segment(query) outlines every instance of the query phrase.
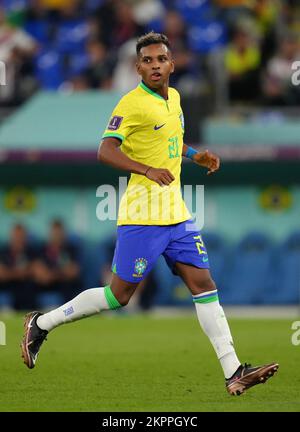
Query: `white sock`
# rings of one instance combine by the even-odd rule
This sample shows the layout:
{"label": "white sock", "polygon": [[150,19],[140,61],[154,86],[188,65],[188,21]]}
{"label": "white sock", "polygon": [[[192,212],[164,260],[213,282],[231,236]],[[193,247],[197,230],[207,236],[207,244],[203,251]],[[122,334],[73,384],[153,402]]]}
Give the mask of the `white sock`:
{"label": "white sock", "polygon": [[37,320],[37,324],[41,329],[49,331],[62,324],[71,322],[99,313],[101,310],[116,309],[121,306],[113,294],[109,285],[104,287],[85,290],[68,302],[56,309],[42,315]]}
{"label": "white sock", "polygon": [[235,352],[233,341],[226,317],[223,308],[220,306],[218,298],[217,290],[216,290],[192,296],[195,304],[197,315],[200,325],[212,344],[223,369],[224,374],[226,379],[230,378],[241,364]]}

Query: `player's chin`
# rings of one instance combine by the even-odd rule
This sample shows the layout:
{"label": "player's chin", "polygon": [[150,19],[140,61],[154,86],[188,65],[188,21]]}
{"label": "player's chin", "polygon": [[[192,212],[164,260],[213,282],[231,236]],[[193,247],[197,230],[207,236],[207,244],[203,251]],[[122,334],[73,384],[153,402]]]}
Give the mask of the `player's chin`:
{"label": "player's chin", "polygon": [[164,81],[164,79],[162,75],[159,76],[151,75],[148,82],[149,82],[151,87],[160,87],[161,85]]}

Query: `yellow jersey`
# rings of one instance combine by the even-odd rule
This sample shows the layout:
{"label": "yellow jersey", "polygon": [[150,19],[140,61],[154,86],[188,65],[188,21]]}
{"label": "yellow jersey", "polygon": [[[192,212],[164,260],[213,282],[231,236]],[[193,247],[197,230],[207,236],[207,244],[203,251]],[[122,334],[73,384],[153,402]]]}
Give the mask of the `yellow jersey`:
{"label": "yellow jersey", "polygon": [[192,218],[182,198],[180,179],[184,128],[184,120],[180,102],[180,94],[173,88],[169,88],[167,100],[153,91],[142,82],[133,90],[123,96],[115,108],[102,138],[111,137],[118,138],[121,142],[121,151],[133,160],[152,167],[168,169],[176,179],[168,186],[160,186],[143,175],[132,173],[126,190],[120,202],[117,225],[172,225]]}

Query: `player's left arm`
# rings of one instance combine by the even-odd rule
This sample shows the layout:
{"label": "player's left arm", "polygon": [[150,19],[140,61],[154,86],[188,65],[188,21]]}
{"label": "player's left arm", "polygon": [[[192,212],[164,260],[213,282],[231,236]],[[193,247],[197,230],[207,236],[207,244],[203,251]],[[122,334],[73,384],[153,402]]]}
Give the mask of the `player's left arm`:
{"label": "player's left arm", "polygon": [[201,166],[208,168],[208,170],[207,174],[209,175],[218,170],[220,166],[220,158],[215,154],[207,150],[203,152],[199,152],[183,143],[182,154],[182,155],[186,157],[191,159],[193,162]]}

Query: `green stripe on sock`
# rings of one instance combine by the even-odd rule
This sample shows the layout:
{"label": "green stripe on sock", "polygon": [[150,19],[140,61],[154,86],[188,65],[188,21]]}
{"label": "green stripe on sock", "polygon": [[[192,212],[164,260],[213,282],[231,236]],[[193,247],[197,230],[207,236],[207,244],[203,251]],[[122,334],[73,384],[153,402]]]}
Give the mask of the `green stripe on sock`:
{"label": "green stripe on sock", "polygon": [[218,301],[218,294],[215,295],[210,297],[204,298],[201,299],[201,297],[197,299],[193,299],[193,302],[196,303],[208,303],[216,301]]}
{"label": "green stripe on sock", "polygon": [[108,285],[104,287],[104,291],[105,297],[110,309],[116,309],[122,307],[122,306],[115,297],[111,290],[110,286]]}

